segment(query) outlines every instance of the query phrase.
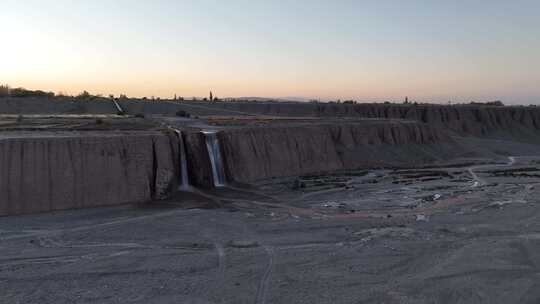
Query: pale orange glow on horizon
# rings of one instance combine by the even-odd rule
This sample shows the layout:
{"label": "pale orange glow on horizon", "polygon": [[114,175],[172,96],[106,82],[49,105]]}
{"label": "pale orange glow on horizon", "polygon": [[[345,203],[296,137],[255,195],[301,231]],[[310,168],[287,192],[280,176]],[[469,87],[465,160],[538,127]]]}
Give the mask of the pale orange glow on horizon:
{"label": "pale orange glow on horizon", "polygon": [[0,12],[0,27],[6,30],[3,38],[10,46],[0,48],[0,82],[16,87],[77,94],[84,90],[103,96],[125,94],[136,97],[206,96],[211,89],[218,97],[294,97],[370,101],[401,100],[406,96],[419,101],[437,102],[504,99],[512,103],[534,103],[540,100],[540,47],[539,20],[525,6],[514,16],[505,15],[505,20],[492,18],[494,13],[506,14],[504,4],[494,4],[491,14],[483,15],[483,6],[478,6],[475,15],[463,15],[456,20],[460,7],[449,4],[422,5],[413,3],[406,6],[368,4],[359,11],[354,2],[337,6],[321,0],[288,5],[311,10],[283,10],[276,2],[244,3],[231,2],[226,6],[205,3],[158,1],[153,5],[143,1],[88,2],[40,1],[27,5],[17,1],[7,0],[6,8]]}

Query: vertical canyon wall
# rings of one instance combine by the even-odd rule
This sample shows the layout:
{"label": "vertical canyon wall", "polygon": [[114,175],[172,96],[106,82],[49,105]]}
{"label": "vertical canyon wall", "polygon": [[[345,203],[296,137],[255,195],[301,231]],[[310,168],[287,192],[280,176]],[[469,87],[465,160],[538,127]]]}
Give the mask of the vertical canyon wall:
{"label": "vertical canyon wall", "polygon": [[221,144],[226,173],[229,180],[239,182],[248,182],[263,178],[298,175],[316,172],[398,165],[429,162],[435,159],[427,153],[429,145],[453,144],[453,140],[445,133],[439,129],[415,122],[384,121],[359,123],[310,125],[293,127],[246,128],[228,130],[218,133]]}
{"label": "vertical canyon wall", "polygon": [[413,120],[438,126],[442,126],[464,135],[482,136],[496,130],[513,130],[517,133],[533,131],[540,131],[540,107],[512,106],[492,106],[475,104],[469,105],[406,104],[362,104],[297,103],[257,102],[236,102],[208,103],[198,102],[202,104],[217,109],[226,110],[232,113],[240,113],[290,117],[354,117],[388,119],[402,119]]}
{"label": "vertical canyon wall", "polygon": [[39,137],[3,134],[0,138],[0,215],[18,214],[65,209],[150,201],[154,199],[164,199],[176,188],[179,166],[177,137],[156,132],[137,133],[115,134],[63,134],[39,134]]}

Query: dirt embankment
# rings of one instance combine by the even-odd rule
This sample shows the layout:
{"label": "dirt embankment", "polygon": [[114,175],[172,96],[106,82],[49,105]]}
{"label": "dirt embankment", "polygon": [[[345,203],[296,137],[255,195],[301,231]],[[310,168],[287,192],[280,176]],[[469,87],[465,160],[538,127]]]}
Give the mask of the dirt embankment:
{"label": "dirt embankment", "polygon": [[[121,108],[129,114],[157,114],[174,116],[177,111],[182,110],[196,116],[220,115],[225,116],[252,116],[263,115],[275,117],[317,117],[321,118],[344,117],[386,119],[401,119],[414,120],[449,129],[461,135],[484,136],[496,135],[508,137],[522,137],[540,142],[540,107],[508,106],[465,105],[387,104],[339,104],[315,103],[259,102],[218,102],[196,101],[146,101],[134,99],[119,101]],[[47,114],[58,113],[67,114],[116,114],[117,110],[114,104],[107,99],[84,100],[67,98],[0,98],[0,114]]]}
{"label": "dirt embankment", "polygon": [[36,97],[37,98],[30,97],[26,98],[0,98],[0,114],[19,114],[23,115],[28,114],[116,114],[117,110],[112,102],[106,99],[92,100],[84,100],[67,97],[48,98]]}
{"label": "dirt embankment", "polygon": [[[247,128],[227,129],[218,133],[225,172],[229,181],[246,182],[264,178],[297,175],[316,172],[384,166],[422,164],[436,160],[451,152],[436,151],[437,147],[451,147],[457,145],[446,133],[427,125],[414,122],[389,121],[341,124],[323,124],[289,127]],[[212,184],[212,174],[204,137],[201,133],[186,134],[187,155],[190,171],[191,182],[197,186],[207,187]]]}
{"label": "dirt embankment", "polygon": [[[176,191],[180,169],[180,144],[176,134],[157,131],[80,131],[76,132],[58,131],[8,131],[0,135],[0,215],[18,214],[54,210],[150,201],[166,198]],[[351,123],[321,123],[300,125],[245,128],[227,128],[217,133],[225,173],[229,182],[247,182],[264,178],[297,175],[316,172],[384,166],[424,164],[446,156],[444,149],[437,150],[433,147],[451,147],[456,145],[448,134],[428,125],[410,121],[364,121]],[[181,132],[184,140],[190,185],[203,188],[211,188],[214,184],[211,164],[205,134],[194,129]]]}
{"label": "dirt embankment", "polygon": [[270,102],[266,103],[233,102],[211,103],[198,102],[199,105],[239,113],[245,113],[274,116],[299,117],[352,117],[414,120],[435,125],[447,127],[462,134],[471,135],[485,135],[494,130],[507,130],[511,128],[519,130],[527,129],[540,130],[540,108],[536,107],[465,105],[442,105],[366,104],[285,103]]}
{"label": "dirt embankment", "polygon": [[134,113],[142,112],[147,113],[172,113],[179,109],[184,110],[195,115],[210,115],[251,116],[263,115],[275,117],[317,117],[321,118],[344,117],[382,119],[398,119],[413,120],[450,130],[459,135],[483,137],[495,137],[540,142],[540,107],[505,106],[465,105],[442,105],[366,104],[285,103],[271,102],[264,103],[236,102],[199,102],[184,102],[176,104],[171,102],[164,102],[144,103],[144,106],[134,102],[125,104],[125,108]]}
{"label": "dirt embankment", "polygon": [[171,194],[177,183],[178,169],[178,139],[174,136],[155,132],[137,133],[89,134],[57,133],[43,133],[31,135],[3,133],[0,139],[0,215],[7,215],[66,209],[149,201],[153,199],[162,199]]}
{"label": "dirt embankment", "polygon": [[[226,116],[252,116],[263,115],[277,117],[318,117],[322,118],[345,117],[387,119],[401,119],[414,120],[449,129],[463,135],[483,136],[490,135],[497,135],[518,136],[533,137],[540,140],[540,107],[506,106],[467,105],[383,104],[338,104],[316,103],[260,102],[221,102],[187,101],[178,102],[172,101],[146,101],[133,99],[118,102],[128,114],[158,114],[174,116],[177,111],[182,110],[197,116],[217,115]],[[48,114],[52,113],[75,114],[116,114],[117,110],[113,103],[108,99],[84,100],[69,98],[0,98],[0,114]]]}

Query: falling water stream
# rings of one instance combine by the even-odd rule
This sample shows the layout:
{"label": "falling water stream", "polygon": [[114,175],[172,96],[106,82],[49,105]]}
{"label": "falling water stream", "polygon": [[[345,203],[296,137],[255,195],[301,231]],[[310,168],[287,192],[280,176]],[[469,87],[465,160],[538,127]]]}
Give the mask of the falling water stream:
{"label": "falling water stream", "polygon": [[206,143],[212,169],[214,184],[215,187],[221,187],[225,186],[225,177],[219,144],[219,142],[217,137],[217,133],[214,131],[202,131],[206,138]]}
{"label": "falling water stream", "polygon": [[179,186],[179,190],[182,191],[189,191],[190,189],[188,172],[187,165],[186,149],[184,140],[180,131],[175,129],[174,131],[175,131],[178,136],[180,144],[180,178],[181,182]]}

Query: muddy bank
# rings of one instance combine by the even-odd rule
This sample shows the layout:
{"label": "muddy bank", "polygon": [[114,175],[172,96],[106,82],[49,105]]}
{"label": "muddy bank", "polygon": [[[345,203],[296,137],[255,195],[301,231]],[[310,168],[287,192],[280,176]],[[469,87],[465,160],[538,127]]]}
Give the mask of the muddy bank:
{"label": "muddy bank", "polygon": [[0,215],[8,215],[64,209],[142,202],[168,197],[177,185],[178,167],[178,139],[173,135],[166,135],[160,132],[128,133],[75,133],[70,132],[60,133],[32,133],[26,134],[5,132],[0,138]]}

